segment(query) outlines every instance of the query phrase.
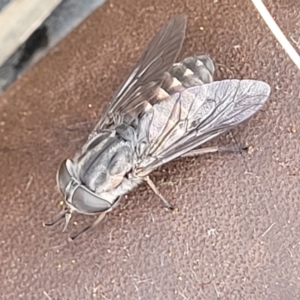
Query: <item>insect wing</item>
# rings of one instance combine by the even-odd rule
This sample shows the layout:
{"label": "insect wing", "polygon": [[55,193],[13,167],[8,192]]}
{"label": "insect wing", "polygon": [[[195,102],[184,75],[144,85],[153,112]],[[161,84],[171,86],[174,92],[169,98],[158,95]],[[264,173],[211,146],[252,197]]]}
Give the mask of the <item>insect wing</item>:
{"label": "insect wing", "polygon": [[186,16],[182,14],[174,17],[164,25],[152,40],[129,75],[121,85],[108,105],[108,109],[93,131],[97,132],[109,124],[116,120],[116,117],[121,116],[133,111],[136,115],[143,109],[145,104],[150,100],[151,94],[161,84],[164,77],[164,73],[168,71],[176,59],[181,47],[185,35],[186,21],[187,20]]}
{"label": "insect wing", "polygon": [[154,107],[153,117],[150,124],[148,133],[149,143],[148,156],[140,165],[140,174],[147,174],[161,165],[178,157],[236,126],[249,118],[257,112],[265,103],[270,93],[270,86],[264,82],[252,80],[224,80],[189,88],[180,93],[172,95],[169,100],[156,104]]}

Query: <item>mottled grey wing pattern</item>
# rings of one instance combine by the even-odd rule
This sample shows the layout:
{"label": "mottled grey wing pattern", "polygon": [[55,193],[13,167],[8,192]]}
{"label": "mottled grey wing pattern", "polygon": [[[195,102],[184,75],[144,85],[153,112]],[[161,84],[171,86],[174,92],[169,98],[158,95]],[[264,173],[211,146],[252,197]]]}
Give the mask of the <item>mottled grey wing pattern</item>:
{"label": "mottled grey wing pattern", "polygon": [[152,95],[162,82],[164,78],[164,73],[168,71],[176,59],[182,45],[184,38],[187,18],[184,14],[173,17],[170,21],[166,23],[152,40],[147,48],[129,75],[121,85],[113,98],[110,102],[107,110],[103,117],[96,126],[94,131],[99,131],[107,125],[116,122],[116,117],[120,119],[125,115],[134,112],[133,118],[145,107],[148,101],[150,102]]}
{"label": "mottled grey wing pattern", "polygon": [[145,151],[145,157],[139,165],[139,174],[147,174],[161,165],[176,158],[234,127],[249,118],[259,110],[265,103],[270,93],[270,86],[266,83],[260,81],[250,80],[224,80],[193,87],[187,89],[182,92],[172,95],[169,100],[156,104],[153,108],[153,116],[150,122],[147,119],[150,116],[145,115],[141,121],[141,127],[144,121],[148,121],[148,138],[149,146]]}

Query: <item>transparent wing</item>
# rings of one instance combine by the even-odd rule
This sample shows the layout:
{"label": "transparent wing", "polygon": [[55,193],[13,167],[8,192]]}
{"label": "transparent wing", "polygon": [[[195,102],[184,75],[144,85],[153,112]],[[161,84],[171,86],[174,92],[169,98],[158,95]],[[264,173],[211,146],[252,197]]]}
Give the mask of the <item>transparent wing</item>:
{"label": "transparent wing", "polygon": [[148,127],[147,138],[149,142],[149,148],[145,150],[145,156],[139,167],[139,174],[147,174],[161,165],[178,157],[236,126],[249,118],[253,115],[264,105],[270,94],[270,86],[266,83],[260,81],[248,80],[224,80],[189,88],[182,92],[172,95],[169,100],[156,104],[153,108],[153,115],[151,121],[147,120],[147,114],[143,117],[141,125],[143,128],[143,122],[148,122]]}
{"label": "transparent wing", "polygon": [[152,40],[143,54],[129,75],[121,85],[110,102],[107,110],[103,117],[96,126],[94,130],[95,132],[109,124],[118,117],[125,115],[130,112],[137,114],[145,107],[146,101],[150,101],[151,95],[157,87],[159,87],[164,77],[164,73],[168,71],[176,59],[181,47],[185,35],[186,21],[187,20],[186,16],[182,14],[174,17],[165,24]]}

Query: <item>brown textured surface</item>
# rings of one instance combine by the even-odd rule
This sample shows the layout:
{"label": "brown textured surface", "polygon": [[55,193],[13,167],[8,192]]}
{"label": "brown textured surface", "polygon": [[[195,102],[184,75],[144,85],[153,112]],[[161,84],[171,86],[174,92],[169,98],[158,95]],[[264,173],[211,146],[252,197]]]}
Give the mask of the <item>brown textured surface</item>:
{"label": "brown textured surface", "polygon": [[[0,279],[1,299],[248,299],[300,299],[300,239],[299,134],[300,126],[299,111],[299,72],[275,40],[249,1],[141,0],[110,1],[97,11],[61,43],[44,59],[8,90],[0,99],[0,130],[1,258]],[[60,161],[74,152],[95,122],[105,102],[113,93],[154,33],[172,14],[185,11],[189,16],[187,35],[180,57],[206,51],[219,63],[218,78],[255,78],[265,80],[272,85],[273,93],[267,106],[251,120],[233,131],[236,142],[253,144],[255,150],[251,155],[217,154],[174,162],[155,172],[152,176],[158,187],[179,210],[176,215],[164,210],[161,203],[145,185],[137,189],[93,231],[83,236],[74,244],[66,242],[68,234],[75,231],[91,219],[79,216],[66,233],[60,233],[61,227],[45,228],[41,225],[59,211],[60,196],[55,187],[55,172]],[[297,4],[290,0],[274,6],[270,0],[266,4],[287,35],[299,40],[300,36]],[[214,141],[223,144],[234,143],[229,134]],[[295,126],[296,132],[291,132],[291,126]]]}

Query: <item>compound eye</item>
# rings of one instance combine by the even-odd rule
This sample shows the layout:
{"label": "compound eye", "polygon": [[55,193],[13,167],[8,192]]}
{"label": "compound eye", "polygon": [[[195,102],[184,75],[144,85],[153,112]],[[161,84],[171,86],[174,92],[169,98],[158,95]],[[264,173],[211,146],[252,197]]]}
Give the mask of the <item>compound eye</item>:
{"label": "compound eye", "polygon": [[62,162],[58,170],[57,175],[57,184],[59,188],[59,189],[63,196],[65,196],[65,191],[67,186],[71,180],[71,176],[67,168],[66,164],[67,160],[66,160]]}
{"label": "compound eye", "polygon": [[79,212],[90,214],[102,212],[107,210],[111,208],[111,204],[90,191],[83,186],[81,184],[75,191],[72,197],[72,204]]}

